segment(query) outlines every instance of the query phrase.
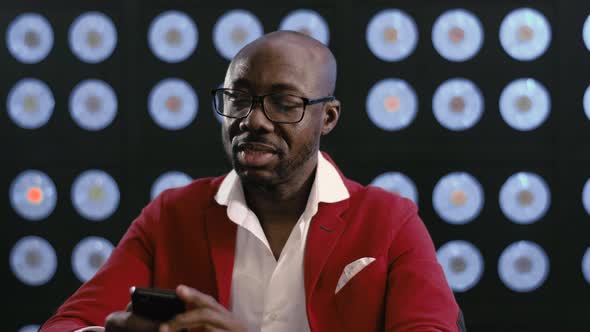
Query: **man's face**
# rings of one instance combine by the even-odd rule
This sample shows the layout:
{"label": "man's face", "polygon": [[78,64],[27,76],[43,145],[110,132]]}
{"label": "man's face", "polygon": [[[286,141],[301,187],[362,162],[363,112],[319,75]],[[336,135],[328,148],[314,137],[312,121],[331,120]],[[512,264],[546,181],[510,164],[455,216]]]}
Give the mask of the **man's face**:
{"label": "man's face", "polygon": [[[225,151],[243,182],[264,185],[274,185],[286,182],[295,177],[307,175],[315,165],[323,118],[322,105],[308,105],[305,110],[305,114],[301,122],[292,124],[277,124],[270,121],[263,112],[262,107],[259,102],[245,119],[224,118],[222,125],[222,137]],[[235,60],[228,71],[225,82],[225,88],[239,89],[254,95],[265,95],[271,93],[286,93],[312,99],[320,97],[316,91],[317,71],[312,64],[306,61],[305,49],[284,45],[266,45],[252,50]]]}

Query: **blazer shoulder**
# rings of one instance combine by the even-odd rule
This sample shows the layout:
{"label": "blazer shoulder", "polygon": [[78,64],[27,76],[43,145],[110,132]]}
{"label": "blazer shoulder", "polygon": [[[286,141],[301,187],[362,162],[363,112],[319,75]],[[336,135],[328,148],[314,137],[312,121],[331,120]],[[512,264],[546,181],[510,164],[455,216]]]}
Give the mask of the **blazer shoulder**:
{"label": "blazer shoulder", "polygon": [[173,206],[181,208],[183,207],[202,208],[211,204],[214,202],[214,197],[225,176],[225,175],[218,177],[210,177],[197,179],[184,186],[175,188],[168,189],[162,192],[152,203],[156,202],[163,207],[171,207]]}
{"label": "blazer shoulder", "polygon": [[412,215],[416,215],[418,211],[416,204],[412,201],[400,195],[372,185],[364,186],[349,180],[353,185],[349,187],[348,182],[347,184],[350,194],[351,205],[370,211],[381,214],[385,214],[391,216],[391,220],[398,220],[401,218],[405,219]]}

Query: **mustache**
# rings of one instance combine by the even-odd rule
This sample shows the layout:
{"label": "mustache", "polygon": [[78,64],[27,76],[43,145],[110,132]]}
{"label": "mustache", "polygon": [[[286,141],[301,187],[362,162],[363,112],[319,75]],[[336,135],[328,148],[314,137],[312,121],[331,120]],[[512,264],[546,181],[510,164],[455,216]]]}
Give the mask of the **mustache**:
{"label": "mustache", "polygon": [[266,151],[276,153],[281,153],[281,149],[273,142],[269,140],[259,136],[248,136],[235,140],[232,146],[232,151],[235,153],[245,149],[249,149],[262,151]]}

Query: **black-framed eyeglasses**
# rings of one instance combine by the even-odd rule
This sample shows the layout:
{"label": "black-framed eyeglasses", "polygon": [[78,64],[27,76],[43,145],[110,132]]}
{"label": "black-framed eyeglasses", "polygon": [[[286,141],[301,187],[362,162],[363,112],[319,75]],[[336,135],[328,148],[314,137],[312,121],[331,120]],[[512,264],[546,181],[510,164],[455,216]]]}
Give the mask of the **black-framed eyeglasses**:
{"label": "black-framed eyeglasses", "polygon": [[336,96],[330,96],[314,99],[309,99],[304,97],[283,93],[273,93],[260,96],[254,96],[247,92],[235,89],[220,88],[212,90],[213,104],[214,110],[220,115],[231,118],[240,119],[247,117],[254,108],[255,103],[260,103],[265,116],[271,121],[275,123],[298,123],[303,119],[306,106],[334,100]]}

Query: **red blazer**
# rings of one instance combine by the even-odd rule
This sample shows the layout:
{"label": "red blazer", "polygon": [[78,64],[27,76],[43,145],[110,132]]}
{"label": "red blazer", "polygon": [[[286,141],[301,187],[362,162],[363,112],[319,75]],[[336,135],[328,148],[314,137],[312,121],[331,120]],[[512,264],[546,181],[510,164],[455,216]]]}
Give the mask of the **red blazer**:
{"label": "red blazer", "polygon": [[[367,187],[343,178],[350,195],[349,199],[335,203],[320,203],[318,211],[310,225],[304,259],[304,281],[307,304],[307,313],[311,331],[458,331],[459,309],[436,258],[432,241],[412,202],[375,187]],[[134,221],[108,260],[93,278],[79,288],[41,328],[41,332],[65,332],[92,325],[104,326],[105,316],[114,311],[124,310],[130,300],[129,289],[133,285],[173,288],[182,283],[214,296],[223,306],[229,306],[237,226],[228,219],[225,206],[218,205],[213,199],[224,177],[197,180],[185,187],[166,191],[148,205]],[[335,295],[335,288],[345,266],[361,257],[375,257],[374,261],[356,275]]]}

